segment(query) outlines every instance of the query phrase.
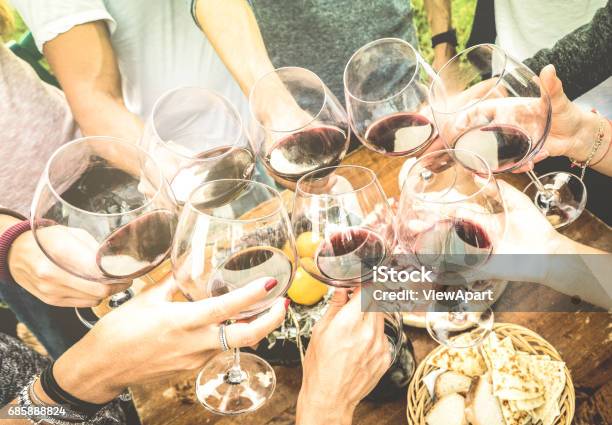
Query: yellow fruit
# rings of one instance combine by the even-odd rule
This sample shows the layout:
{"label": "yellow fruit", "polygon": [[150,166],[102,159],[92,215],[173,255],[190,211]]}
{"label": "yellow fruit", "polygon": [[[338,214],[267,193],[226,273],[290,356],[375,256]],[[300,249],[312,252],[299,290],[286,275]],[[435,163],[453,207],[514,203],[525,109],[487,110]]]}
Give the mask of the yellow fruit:
{"label": "yellow fruit", "polygon": [[319,234],[311,232],[304,232],[298,236],[296,241],[297,253],[300,258],[314,258],[318,247],[321,241]]}
{"label": "yellow fruit", "polygon": [[328,288],[327,286],[310,275],[301,267],[298,267],[293,281],[288,291],[287,295],[296,303],[304,305],[313,305],[322,299],[327,292]]}

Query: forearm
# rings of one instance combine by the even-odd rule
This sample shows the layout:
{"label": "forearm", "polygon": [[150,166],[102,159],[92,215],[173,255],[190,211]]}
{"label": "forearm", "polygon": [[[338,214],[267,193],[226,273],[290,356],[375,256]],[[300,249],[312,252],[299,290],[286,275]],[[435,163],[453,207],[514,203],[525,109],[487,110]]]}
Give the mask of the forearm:
{"label": "forearm", "polygon": [[134,141],[139,140],[142,127],[141,120],[127,109],[123,99],[120,73],[106,24],[102,20],[76,26],[58,36],[44,45],[44,53],[66,96],[74,116],[83,134],[90,136],[112,136]]}
{"label": "forearm", "polygon": [[609,77],[609,71],[612,67],[612,1],[608,1],[607,5],[598,10],[591,22],[575,30],[558,41],[552,48],[540,50],[533,56],[524,61],[537,75],[545,65],[551,63],[555,66],[558,76],[562,80],[566,94],[570,99],[574,99],[592,88]]}
{"label": "forearm", "polygon": [[1,215],[0,213],[0,235],[6,231],[7,229],[15,224],[20,222],[20,220],[12,216],[6,215]]}
{"label": "forearm", "polygon": [[111,136],[131,141],[138,141],[141,136],[143,125],[142,120],[136,115],[130,112],[125,105],[120,95],[114,95],[95,88],[83,88],[82,90],[74,89],[78,94],[68,98],[76,120],[84,136]]}
{"label": "forearm", "polygon": [[608,310],[612,309],[612,295],[610,255],[604,251],[577,242],[561,235],[558,250],[554,255],[550,256],[547,273],[542,283],[566,295],[579,298],[594,305]]}
{"label": "forearm", "polygon": [[333,400],[327,400],[320,402],[313,400],[307,395],[303,387],[299,394],[296,415],[296,425],[325,425],[329,424],[340,425],[351,425],[354,412],[354,407],[343,405],[341,400],[337,400],[335,405],[333,405]]}
{"label": "forearm", "polygon": [[268,56],[262,36],[252,9],[246,0],[197,0],[196,7],[196,18],[200,27],[245,94],[248,95],[252,87],[260,77],[274,68]]}
{"label": "forearm", "polygon": [[[452,22],[451,18],[452,14],[451,4],[451,0],[425,0],[424,4],[427,13],[430,29],[432,36],[449,31],[452,27]],[[447,43],[442,43],[437,45],[433,48],[434,52],[436,69],[440,67],[445,63],[441,63],[451,58],[455,53],[455,47],[450,45]]]}

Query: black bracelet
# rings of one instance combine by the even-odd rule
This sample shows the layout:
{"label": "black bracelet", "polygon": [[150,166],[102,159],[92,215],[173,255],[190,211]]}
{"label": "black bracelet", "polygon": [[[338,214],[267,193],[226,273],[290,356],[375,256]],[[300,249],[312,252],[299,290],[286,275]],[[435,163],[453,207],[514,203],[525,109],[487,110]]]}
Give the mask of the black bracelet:
{"label": "black bracelet", "polygon": [[450,44],[451,46],[456,47],[458,43],[457,42],[456,32],[455,29],[451,29],[445,32],[437,34],[432,37],[432,49],[439,44],[446,43]]}
{"label": "black bracelet", "polygon": [[5,215],[10,216],[23,221],[28,219],[23,215],[13,210],[6,208],[0,206],[0,215]]}
{"label": "black bracelet", "polygon": [[97,404],[88,402],[81,400],[62,389],[57,382],[53,374],[53,367],[56,362],[52,362],[41,374],[40,379],[41,386],[48,397],[60,405],[67,405],[71,410],[89,417],[94,417],[98,411],[107,404]]}

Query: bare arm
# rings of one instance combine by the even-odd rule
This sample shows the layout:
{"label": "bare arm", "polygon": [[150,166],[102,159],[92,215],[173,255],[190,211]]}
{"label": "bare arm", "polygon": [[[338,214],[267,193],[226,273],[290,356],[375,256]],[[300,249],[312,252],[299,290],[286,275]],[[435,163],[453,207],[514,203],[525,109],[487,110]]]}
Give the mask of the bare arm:
{"label": "bare arm", "polygon": [[43,50],[50,65],[65,93],[73,113],[84,135],[102,135],[119,137],[136,141],[140,136],[142,124],[139,118],[127,110],[123,100],[120,75],[116,59],[111,44],[108,30],[103,20],[76,26],[45,44]]}
{"label": "bare arm", "polygon": [[[425,0],[424,3],[432,36],[448,31],[452,28],[451,15],[451,0]],[[433,67],[437,70],[455,55],[455,47],[450,45],[447,43],[440,43],[434,49],[434,58]]]}
{"label": "bare arm", "polygon": [[196,6],[196,18],[202,30],[243,91],[247,95],[254,84],[260,77],[274,68],[268,56],[256,19],[250,6],[246,0],[198,0]]}

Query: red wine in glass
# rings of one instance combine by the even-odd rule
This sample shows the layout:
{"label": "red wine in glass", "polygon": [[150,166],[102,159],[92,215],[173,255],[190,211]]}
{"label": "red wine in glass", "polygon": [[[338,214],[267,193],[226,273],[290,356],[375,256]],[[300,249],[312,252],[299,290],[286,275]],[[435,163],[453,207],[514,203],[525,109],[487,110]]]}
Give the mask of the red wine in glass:
{"label": "red wine in glass", "polygon": [[[484,126],[473,128],[459,135],[453,144],[453,148],[472,152],[478,154],[487,162],[490,167],[492,172],[499,173],[520,164],[531,150],[532,142],[531,138],[521,129],[515,126],[498,124],[489,124]],[[456,156],[458,161],[468,168],[473,169],[473,164],[465,163],[467,161],[462,161],[461,153],[457,152]],[[473,170],[477,172],[480,170]]]}
{"label": "red wine in glass", "polygon": [[458,218],[437,221],[427,228],[411,235],[401,235],[412,239],[413,252],[422,264],[432,266],[449,266],[455,269],[473,268],[483,264],[487,261],[493,249],[493,245],[487,233],[483,227],[469,220]]}
{"label": "red wine in glass", "polygon": [[184,203],[193,189],[203,183],[210,181],[221,179],[243,179],[247,180],[251,178],[255,167],[255,158],[249,149],[231,146],[221,146],[202,152],[195,156],[195,160],[188,165],[178,170],[171,182],[170,185],[177,200],[180,204]]}
{"label": "red wine in glass", "polygon": [[294,183],[305,174],[318,169],[335,166],[340,163],[346,151],[348,140],[348,134],[336,127],[330,126],[322,126],[308,129],[291,134],[275,143],[264,158],[264,164],[272,175],[285,182]]}
{"label": "red wine in glass", "polygon": [[277,280],[278,284],[268,293],[264,299],[253,305],[246,311],[241,312],[237,319],[241,319],[251,317],[269,308],[279,296],[285,293],[292,279],[294,268],[293,264],[284,252],[277,248],[269,246],[261,246],[244,249],[230,256],[221,266],[217,268],[208,281],[208,295],[213,298],[240,288],[259,278],[269,277]]}
{"label": "red wine in glass", "polygon": [[354,227],[333,233],[320,244],[315,256],[315,263],[320,274],[329,284],[341,286],[343,282],[348,283],[365,279],[371,275],[373,267],[380,265],[386,257],[386,249],[384,241],[380,236],[368,229],[358,227]]}
{"label": "red wine in glass", "polygon": [[405,112],[402,112],[382,117],[370,125],[366,131],[364,136],[368,144],[378,151],[384,154],[393,156],[412,155],[424,148],[432,141],[435,135],[435,128],[428,118],[416,113]]}
{"label": "red wine in glass", "polygon": [[135,278],[144,275],[159,265],[167,256],[171,247],[174,228],[176,224],[176,218],[172,212],[164,210],[155,210],[140,216],[115,230],[100,246],[97,252],[96,261],[99,268],[105,275],[112,278],[125,279]]}

